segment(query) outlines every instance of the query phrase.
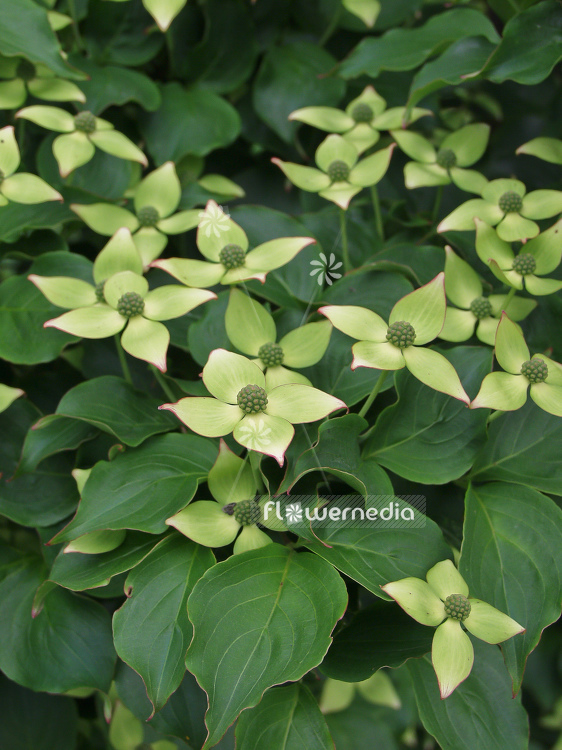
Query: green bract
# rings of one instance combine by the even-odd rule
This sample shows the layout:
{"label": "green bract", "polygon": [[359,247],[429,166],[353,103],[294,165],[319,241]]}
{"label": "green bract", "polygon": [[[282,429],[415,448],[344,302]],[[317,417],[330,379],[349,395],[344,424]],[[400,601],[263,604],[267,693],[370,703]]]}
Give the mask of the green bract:
{"label": "green bract", "polygon": [[58,77],[43,64],[33,64],[24,58],[0,56],[0,109],[17,109],[25,103],[28,93],[37,98],[49,101],[74,101],[85,102],[86,98],[84,94],[75,84]]}
{"label": "green bract", "polygon": [[24,204],[36,204],[55,200],[62,201],[63,199],[59,192],[52,188],[38,176],[26,173],[15,173],[20,164],[20,154],[12,126],[6,126],[0,130],[0,207],[12,202]]}
{"label": "green bract", "polygon": [[313,192],[345,209],[353,197],[360,192],[362,188],[372,186],[379,182],[386,173],[395,144],[372,154],[358,162],[359,153],[355,147],[341,136],[332,134],[321,143],[316,152],[315,159],[318,169],[287,162],[273,157],[272,162],[278,165],[293,184],[306,191]]}
{"label": "green bract", "polygon": [[354,357],[351,368],[366,367],[383,370],[396,370],[407,367],[412,374],[427,386],[452,396],[468,404],[470,400],[464,389],[454,368],[442,354],[424,347],[438,336],[444,324],[446,309],[446,301],[444,285],[444,274],[440,273],[429,283],[399,300],[391,311],[388,324],[377,314],[365,308],[352,306],[325,306],[319,309],[338,330],[360,341],[352,346]]}
{"label": "green bract", "polygon": [[562,365],[541,354],[536,354],[531,357],[520,328],[507,317],[504,312],[497,330],[495,352],[496,359],[505,372],[492,372],[484,378],[479,392],[471,404],[471,408],[489,408],[501,411],[512,411],[520,408],[526,403],[528,390],[533,401],[543,410],[553,415],[562,417]]}
{"label": "green bract", "polygon": [[465,169],[480,159],[485,151],[489,140],[490,128],[487,124],[478,123],[468,125],[445,137],[438,150],[425,138],[419,134],[403,130],[395,130],[391,133],[401,150],[416,161],[406,163],[404,170],[405,184],[409,189],[421,187],[446,185],[452,182],[462,190],[480,194],[489,181],[478,172]]}
{"label": "green bract", "polygon": [[491,226],[495,226],[499,238],[507,242],[522,241],[537,236],[540,230],[535,221],[552,217],[562,212],[562,192],[554,190],[537,190],[527,194],[524,183],[514,179],[497,179],[488,183],[481,191],[482,198],[469,200],[450,213],[438,226],[437,232],[458,231],[469,231],[474,229],[474,220],[479,219]]}
{"label": "green bract", "polygon": [[[345,141],[354,146],[359,155],[376,144],[381,136],[379,131],[392,130],[403,127],[407,109],[403,107],[397,107],[386,110],[386,102],[375,90],[372,86],[367,86],[360,95],[349,103],[344,111],[330,107],[307,107],[296,110],[289,115],[290,120],[299,121],[328,132],[342,135]],[[414,108],[411,112],[407,124],[411,124],[423,116],[432,114],[430,110]]]}
{"label": "green bract", "polygon": [[121,338],[121,344],[128,353],[137,358],[152,363],[162,371],[166,371],[166,354],[170,337],[168,330],[160,321],[173,319],[182,316],[199,305],[217,297],[214,293],[201,289],[188,288],[178,285],[162,286],[149,292],[147,280],[142,275],[142,264],[128,229],[121,229],[101,252],[94,266],[94,276],[95,286],[79,279],[60,277],[43,277],[31,274],[29,278],[53,304],[72,310],[45,323],[45,327],[53,327],[79,337],[97,339],[114,335],[125,329]]}
{"label": "green bract", "polygon": [[215,285],[219,283],[227,285],[251,279],[257,279],[264,282],[268,272],[284,265],[294,258],[304,247],[316,241],[311,237],[287,237],[268,241],[248,252],[249,242],[244,230],[230,218],[212,199],[207,204],[205,211],[198,213],[200,217],[197,234],[197,245],[200,251],[210,262],[179,258],[174,258],[154,261],[151,265],[167,272],[186,285],[206,287]]}
{"label": "green bract", "polygon": [[[169,27],[171,23],[186,4],[188,0],[143,0],[143,4],[147,11],[149,12],[156,22],[160,31],[165,32]],[[123,2],[126,0],[110,0],[114,2]]]}
{"label": "green bract", "polygon": [[[540,277],[553,271],[558,267],[562,258],[562,245],[559,236],[562,225],[562,219],[538,236],[522,245],[519,253],[516,257],[510,245],[501,239],[491,227],[484,222],[476,219],[476,250],[481,260],[487,264],[498,279],[514,289],[526,289],[529,293],[539,296],[555,293],[562,288],[562,281],[555,279],[544,279]],[[521,318],[511,316],[514,320],[520,320]]]}
{"label": "green bract", "polygon": [[304,325],[288,333],[277,343],[277,333],[274,320],[264,307],[238,289],[232,289],[225,317],[225,326],[227,334],[232,344],[245,354],[256,358],[255,362],[265,373],[266,387],[270,389],[276,386],[288,383],[301,383],[307,385],[312,385],[308,378],[283,366],[302,368],[314,365],[322,358],[329,344],[332,327],[328,320]]}
{"label": "green bract", "polygon": [[145,166],[149,163],[141,150],[123,134],[115,130],[111,123],[95,116],[90,112],[84,111],[74,116],[62,109],[50,106],[36,105],[20,109],[15,116],[29,120],[49,130],[64,133],[53,140],[53,153],[58,164],[61,176],[66,177],[73,171],[91,160],[97,147],[103,151],[119,158],[138,162]]}
{"label": "green bract", "polygon": [[[478,275],[470,265],[456,255],[448,245],[446,251],[445,276],[445,288],[448,299],[457,307],[447,306],[445,323],[438,337],[444,340],[454,342],[466,341],[476,332],[477,339],[491,346],[495,343],[496,332],[502,311],[506,311],[513,320],[519,321],[527,317],[537,305],[536,301],[515,297],[506,302],[507,295],[495,294],[483,297],[483,286]],[[487,227],[488,231],[495,233],[492,228]]]}
{"label": "green bract", "polygon": [[451,561],[447,560],[438,563],[427,572],[426,581],[410,577],[389,583],[380,587],[389,595],[412,617],[423,625],[437,627],[433,640],[432,651],[432,663],[438,679],[441,698],[447,698],[471,673],[474,657],[473,645],[460,623],[473,635],[488,643],[498,644],[522,632],[526,629],[500,611],[483,601],[470,597],[468,586]]}
{"label": "green bract", "polygon": [[516,151],[517,154],[524,154],[534,156],[548,162],[556,164],[562,164],[562,140],[548,137],[538,137],[520,146]]}
{"label": "green bract", "polygon": [[[208,487],[215,501],[197,501],[165,521],[198,544],[210,547],[221,547],[234,542],[234,555],[272,543],[272,539],[258,527],[257,523],[273,529],[279,529],[278,518],[270,523],[264,519],[262,502],[254,499],[258,489],[250,464],[233,453],[221,439],[218,457],[208,474]],[[249,519],[240,518],[245,512]]]}
{"label": "green bract", "polygon": [[356,683],[350,683],[328,678],[324,682],[319,703],[321,711],[326,714],[342,711],[351,705],[356,694],[357,694],[370,703],[384,706],[398,710],[402,706],[400,698],[392,682],[384,669],[380,669],[367,679]]}
{"label": "green bract", "polygon": [[19,388],[10,387],[4,384],[0,384],[0,412],[4,411],[18,398],[24,394],[23,390]]}
{"label": "green bract", "polygon": [[167,245],[168,240],[167,235],[180,234],[197,226],[201,212],[197,209],[175,212],[181,200],[181,187],[173,161],[166,163],[146,176],[135,188],[133,194],[135,214],[122,207],[106,203],[97,203],[84,205],[72,204],[71,207],[90,228],[103,235],[113,235],[119,228],[126,227],[131,231],[145,267],[157,258]]}
{"label": "green bract", "polygon": [[[235,440],[246,448],[271,456],[282,466],[285,452],[293,439],[294,431],[293,425],[318,421],[324,418],[333,411],[347,407],[343,401],[307,385],[293,383],[281,385],[271,388],[267,386],[264,372],[253,362],[240,355],[221,349],[212,351],[202,373],[203,381],[213,398],[188,397],[160,407],[171,411],[192,430],[207,437],[220,437],[232,433]],[[257,411],[250,413],[243,411],[238,404],[238,395],[249,386],[253,386],[266,392],[266,404]]]}

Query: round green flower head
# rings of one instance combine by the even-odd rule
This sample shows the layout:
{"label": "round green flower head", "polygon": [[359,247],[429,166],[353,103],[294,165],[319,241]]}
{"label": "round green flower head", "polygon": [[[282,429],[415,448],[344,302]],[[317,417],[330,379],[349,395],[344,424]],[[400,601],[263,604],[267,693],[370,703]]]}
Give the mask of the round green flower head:
{"label": "round green flower head", "polygon": [[84,133],[89,134],[93,133],[96,129],[96,118],[91,112],[87,111],[83,111],[76,115],[74,119],[74,123],[76,130]]}
{"label": "round green flower head", "polygon": [[22,60],[18,65],[16,73],[16,77],[21,79],[26,82],[28,82],[35,78],[37,74],[35,66],[27,60]]}
{"label": "round green flower head", "polygon": [[117,304],[117,312],[126,317],[131,318],[136,316],[142,314],[145,304],[144,299],[137,292],[127,292],[120,297]]}
{"label": "round green flower head", "polygon": [[282,365],[284,360],[284,353],[282,347],[278,344],[271,342],[269,342],[262,345],[259,349],[258,356],[266,367],[272,367]]}
{"label": "round green flower head", "polygon": [[105,302],[104,289],[105,280],[101,282],[97,283],[95,287],[95,292],[96,300],[99,302]]}
{"label": "round green flower head", "polygon": [[159,213],[157,209],[151,206],[145,206],[140,208],[137,214],[138,221],[141,227],[155,227],[160,218]]}
{"label": "round green flower head", "polygon": [[414,328],[411,324],[405,321],[397,321],[390,326],[387,331],[386,338],[393,345],[401,349],[406,348],[413,345],[416,335]]}
{"label": "round green flower head", "polygon": [[527,253],[523,253],[514,258],[512,269],[523,276],[529,275],[534,273],[536,269],[536,261],[532,254]]}
{"label": "round green flower head", "polygon": [[256,414],[265,410],[268,400],[265,389],[255,384],[249,384],[241,389],[237,395],[237,403],[241,410],[246,414]]}
{"label": "round green flower head", "polygon": [[441,167],[448,170],[456,166],[457,162],[457,157],[453,150],[449,148],[445,148],[438,151],[436,159],[436,163]]}
{"label": "round green flower head", "polygon": [[362,102],[355,105],[352,110],[351,115],[353,119],[356,123],[360,123],[371,122],[374,116],[373,109],[367,104]]}
{"label": "round green flower head", "polygon": [[516,213],[521,210],[523,202],[522,197],[517,193],[513,191],[507,191],[501,195],[498,202],[499,208],[505,213]]}
{"label": "round green flower head", "polygon": [[230,270],[242,267],[244,265],[246,256],[244,250],[239,245],[233,244],[229,244],[222,248],[219,254],[219,259],[223,266]]}
{"label": "round green flower head", "polygon": [[471,610],[471,605],[467,597],[461,594],[451,594],[445,599],[444,603],[445,613],[451,618],[460,621],[466,620],[470,614]]}
{"label": "round green flower head", "polygon": [[470,310],[477,319],[480,320],[491,316],[493,311],[492,306],[490,302],[487,298],[483,297],[476,297],[470,304]]}
{"label": "round green flower head", "polygon": [[545,381],[548,375],[548,367],[545,361],[537,357],[536,359],[528,360],[523,363],[521,367],[521,374],[525,376],[531,383],[541,383]]}
{"label": "round green flower head", "polygon": [[249,526],[258,523],[261,517],[260,507],[252,498],[241,502],[235,503],[233,514],[236,521],[243,526]]}
{"label": "round green flower head", "polygon": [[327,173],[332,182],[341,182],[347,180],[349,176],[350,170],[349,166],[345,162],[340,160],[336,160],[331,163],[327,169]]}

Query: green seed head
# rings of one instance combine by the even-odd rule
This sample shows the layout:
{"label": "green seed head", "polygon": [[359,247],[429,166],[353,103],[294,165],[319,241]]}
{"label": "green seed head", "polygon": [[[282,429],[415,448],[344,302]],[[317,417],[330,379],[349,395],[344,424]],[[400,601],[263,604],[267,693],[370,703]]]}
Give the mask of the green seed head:
{"label": "green seed head", "polygon": [[157,209],[151,206],[145,206],[138,210],[137,216],[139,223],[141,227],[154,227],[158,222],[160,217]]}
{"label": "green seed head", "polygon": [[415,331],[412,325],[405,321],[397,321],[390,326],[387,331],[386,339],[395,346],[402,349],[411,346],[414,342],[416,335]]}
{"label": "green seed head", "polygon": [[447,148],[443,149],[440,149],[437,154],[437,164],[443,168],[448,170],[456,166],[457,158],[455,154],[452,149]]}
{"label": "green seed head", "polygon": [[27,60],[22,60],[19,64],[16,71],[16,77],[21,79],[26,82],[30,81],[36,77],[36,68],[32,63]]}
{"label": "green seed head", "polygon": [[448,617],[459,621],[463,621],[467,619],[471,611],[471,606],[468,598],[460,594],[451,594],[446,598],[444,603],[445,611]]}
{"label": "green seed head", "polygon": [[492,308],[491,304],[488,299],[482,297],[478,297],[473,300],[470,305],[470,310],[478,320],[492,316]]}
{"label": "green seed head", "polygon": [[87,111],[83,111],[74,117],[74,122],[76,130],[84,133],[89,134],[93,133],[96,129],[96,118],[91,112]]}
{"label": "green seed head", "polygon": [[548,367],[545,361],[539,358],[526,361],[522,364],[520,372],[529,380],[531,384],[544,382],[548,375]]}
{"label": "green seed head", "polygon": [[122,315],[129,318],[142,314],[145,305],[144,300],[137,292],[127,292],[121,296],[117,304],[117,311]]}
{"label": "green seed head", "polygon": [[505,213],[515,213],[520,211],[522,206],[522,198],[518,193],[511,191],[506,191],[500,198],[498,204],[501,210]]}
{"label": "green seed head", "polygon": [[104,291],[104,287],[105,281],[101,282],[99,282],[95,287],[95,295],[98,302],[105,302]]}
{"label": "green seed head", "polygon": [[228,244],[222,248],[219,254],[219,261],[229,270],[239,268],[243,266],[245,262],[245,252],[239,245],[233,244]]}
{"label": "green seed head", "polygon": [[261,517],[260,507],[252,498],[235,504],[233,514],[236,521],[243,526],[247,526],[258,523]]}
{"label": "green seed head", "polygon": [[330,164],[327,170],[328,175],[333,182],[339,182],[347,180],[350,170],[348,165],[344,162],[340,160],[336,160]]}
{"label": "green seed head", "polygon": [[358,123],[368,123],[372,121],[374,114],[372,108],[368,104],[364,103],[357,103],[353,108],[351,112],[352,118]]}
{"label": "green seed head", "polygon": [[237,403],[241,410],[247,414],[256,414],[265,410],[268,402],[266,391],[262,388],[254,384],[249,384],[241,389],[237,396]]}
{"label": "green seed head", "polygon": [[277,343],[270,342],[261,346],[258,352],[258,356],[266,367],[271,367],[283,364],[284,358],[284,353],[282,349]]}
{"label": "green seed head", "polygon": [[535,273],[536,267],[536,260],[531,254],[527,253],[521,253],[514,259],[513,266],[513,270],[520,274],[524,276]]}

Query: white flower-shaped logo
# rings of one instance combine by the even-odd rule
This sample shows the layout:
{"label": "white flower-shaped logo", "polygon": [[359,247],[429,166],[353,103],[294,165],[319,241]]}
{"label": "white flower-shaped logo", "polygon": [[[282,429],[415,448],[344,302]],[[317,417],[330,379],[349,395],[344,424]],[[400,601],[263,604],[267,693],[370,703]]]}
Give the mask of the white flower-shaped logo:
{"label": "white flower-shaped logo", "polygon": [[287,523],[291,524],[301,522],[303,514],[301,505],[302,504],[298,503],[287,505],[285,510],[285,514]]}
{"label": "white flower-shaped logo", "polygon": [[334,253],[330,253],[329,260],[324,253],[320,253],[319,256],[321,260],[314,260],[310,262],[310,265],[319,267],[312,270],[309,275],[312,276],[318,274],[317,281],[321,287],[325,280],[328,285],[332,285],[333,281],[331,280],[341,278],[342,274],[336,272],[342,265],[341,261],[336,263],[336,257]]}
{"label": "white flower-shaped logo", "polygon": [[213,234],[218,238],[222,232],[228,231],[229,227],[229,212],[221,207],[211,202],[206,209],[198,214],[200,219],[199,226],[208,238]]}
{"label": "white flower-shaped logo", "polygon": [[240,429],[240,433],[244,435],[244,439],[248,442],[244,444],[251,449],[258,449],[268,446],[271,442],[270,436],[272,431],[271,428],[266,425],[263,419],[260,419],[256,422],[243,423]]}

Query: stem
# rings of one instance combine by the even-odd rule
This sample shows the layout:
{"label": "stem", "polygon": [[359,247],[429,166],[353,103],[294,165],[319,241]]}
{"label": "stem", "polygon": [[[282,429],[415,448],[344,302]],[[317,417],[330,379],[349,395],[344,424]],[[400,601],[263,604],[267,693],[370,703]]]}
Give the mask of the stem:
{"label": "stem", "polygon": [[346,219],[346,212],[344,209],[340,209],[340,229],[342,240],[344,270],[346,272],[350,271],[352,267],[349,256],[348,240],[347,236]]}
{"label": "stem", "polygon": [[336,30],[339,23],[340,18],[343,7],[343,4],[339,2],[335,13],[318,43],[320,47],[324,46]]}
{"label": "stem", "polygon": [[504,302],[503,309],[505,311],[509,305],[511,301],[515,295],[516,291],[517,291],[515,287],[512,287],[506,297]]}
{"label": "stem", "polygon": [[68,0],[68,4],[70,15],[72,19],[73,32],[75,40],[77,46],[79,51],[83,51],[84,47],[82,39],[80,34],[76,12],[75,0]]}
{"label": "stem", "polygon": [[124,378],[129,384],[134,385],[131,376],[128,364],[126,360],[126,356],[121,344],[119,334],[116,334],[114,337],[116,344],[117,351],[119,358]]}
{"label": "stem", "polygon": [[372,185],[370,189],[373,207],[376,227],[379,237],[383,242],[385,238],[384,233],[384,229],[381,210],[378,191],[376,185]]}
{"label": "stem", "polygon": [[359,413],[359,417],[364,417],[377,396],[386,378],[388,371],[386,370],[382,370],[379,376],[371,393],[365,402]]}
{"label": "stem", "polygon": [[175,401],[176,397],[159,370],[152,364],[148,364],[155,377],[157,381],[161,387],[164,393],[172,402]]}
{"label": "stem", "polygon": [[497,410],[497,411],[492,412],[488,418],[487,422],[487,426],[488,425],[493,421],[503,414],[505,413],[505,412],[501,410]]}
{"label": "stem", "polygon": [[441,203],[443,192],[443,185],[439,185],[437,190],[434,204],[432,214],[432,225],[436,224]]}

